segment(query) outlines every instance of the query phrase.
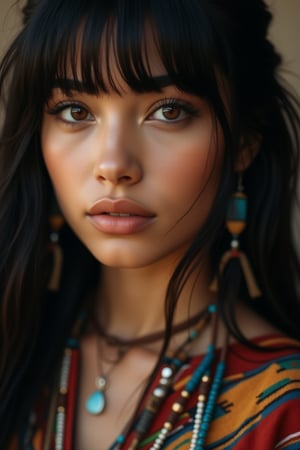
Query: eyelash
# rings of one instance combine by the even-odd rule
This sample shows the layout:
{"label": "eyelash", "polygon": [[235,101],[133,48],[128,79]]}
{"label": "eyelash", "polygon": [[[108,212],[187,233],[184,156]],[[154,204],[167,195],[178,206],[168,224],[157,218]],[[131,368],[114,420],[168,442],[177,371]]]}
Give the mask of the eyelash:
{"label": "eyelash", "polygon": [[[166,98],[164,99],[159,101],[155,108],[154,112],[151,115],[155,114],[158,110],[164,107],[178,108],[185,112],[188,115],[192,117],[194,116],[198,116],[200,112],[199,110],[190,103],[187,102],[176,98]],[[174,121],[173,122],[176,122],[176,120]],[[172,122],[171,120],[169,121]]]}
{"label": "eyelash", "polygon": [[[69,108],[80,108],[85,111],[90,115],[92,116],[87,107],[79,102],[73,101],[62,101],[64,102],[60,102],[54,106],[49,108],[46,112],[50,115],[57,116],[62,112],[68,109]],[[65,124],[71,126],[75,126],[79,124],[81,122],[85,122],[90,120],[84,120],[80,121],[80,120],[76,121],[74,118],[74,122],[66,120],[67,119],[60,118]]]}
{"label": "eyelash", "polygon": [[[199,116],[199,110],[190,103],[174,98],[166,98],[161,100],[153,107],[153,111],[148,116],[148,120],[157,120],[163,123],[175,124],[191,117]],[[53,107],[49,107],[47,114],[57,116],[62,112],[70,108],[74,108],[78,107],[85,111],[90,115],[93,116],[85,105],[75,101],[64,101],[60,102]],[[150,119],[163,108],[177,108],[187,115],[187,117],[176,119],[165,120],[159,119]],[[66,125],[71,126],[75,126],[81,123],[85,123],[92,120],[88,119],[70,121],[60,118]]]}

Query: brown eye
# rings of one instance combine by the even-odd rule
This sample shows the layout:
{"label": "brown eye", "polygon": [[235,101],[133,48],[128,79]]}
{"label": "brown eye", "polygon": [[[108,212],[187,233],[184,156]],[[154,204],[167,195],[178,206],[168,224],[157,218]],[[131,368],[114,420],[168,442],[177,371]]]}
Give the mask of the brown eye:
{"label": "brown eye", "polygon": [[149,120],[153,120],[166,123],[167,124],[178,123],[187,120],[190,116],[196,115],[194,109],[189,105],[178,100],[168,99],[164,99],[166,100],[161,101],[157,108],[148,118]]}
{"label": "brown eye", "polygon": [[92,122],[96,119],[87,108],[79,104],[71,104],[67,105],[63,104],[64,105],[59,106],[57,110],[49,113],[52,114],[56,114],[64,122],[68,124],[78,124],[82,123],[84,124],[88,122]]}
{"label": "brown eye", "polygon": [[164,117],[168,120],[174,120],[178,119],[181,113],[181,108],[177,106],[174,106],[170,105],[162,108],[162,113]]}
{"label": "brown eye", "polygon": [[82,107],[78,106],[74,106],[70,108],[70,114],[73,119],[77,121],[81,121],[86,120],[88,119],[89,115],[88,111]]}

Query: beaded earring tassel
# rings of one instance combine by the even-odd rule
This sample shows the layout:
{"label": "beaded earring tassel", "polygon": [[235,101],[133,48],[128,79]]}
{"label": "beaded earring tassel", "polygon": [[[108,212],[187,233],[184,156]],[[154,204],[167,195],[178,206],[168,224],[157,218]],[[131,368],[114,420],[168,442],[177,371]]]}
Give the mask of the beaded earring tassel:
{"label": "beaded earring tassel", "polygon": [[60,245],[59,244],[59,233],[64,224],[64,220],[62,216],[58,214],[55,214],[50,216],[49,220],[51,232],[50,230],[50,243],[49,248],[52,254],[53,258],[53,265],[52,270],[48,284],[48,289],[52,291],[58,291],[60,283],[60,278],[62,269],[63,261],[63,253]]}
{"label": "beaded earring tassel", "polygon": [[[243,193],[244,189],[242,181],[242,174],[239,174],[239,179],[237,191],[232,196],[229,202],[227,213],[226,227],[232,237],[231,243],[231,247],[222,257],[219,267],[219,273],[222,274],[225,267],[231,259],[236,258],[239,260],[245,279],[250,297],[255,298],[261,296],[261,292],[258,286],[248,259],[245,253],[240,250],[239,237],[246,227],[247,212],[248,206],[248,201],[247,196]],[[216,292],[218,291],[218,279],[216,276],[210,286],[211,291]]]}

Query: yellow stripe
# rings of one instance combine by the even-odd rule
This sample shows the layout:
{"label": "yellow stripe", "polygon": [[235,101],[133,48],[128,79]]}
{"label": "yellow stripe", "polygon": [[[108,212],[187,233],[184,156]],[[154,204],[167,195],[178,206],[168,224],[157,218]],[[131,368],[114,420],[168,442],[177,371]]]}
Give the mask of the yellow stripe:
{"label": "yellow stripe", "polygon": [[217,403],[233,403],[229,413],[214,420],[211,425],[207,439],[207,443],[212,443],[222,438],[228,434],[229,430],[233,430],[238,429],[241,425],[254,416],[259,417],[253,422],[251,421],[243,431],[243,433],[253,425],[259,418],[261,414],[266,408],[271,403],[279,396],[289,392],[296,388],[300,389],[300,381],[296,381],[292,384],[284,385],[264,399],[258,405],[256,402],[259,395],[268,389],[274,384],[288,378],[292,380],[299,376],[299,370],[287,370],[277,373],[279,365],[274,363],[264,371],[248,379],[246,379],[241,383],[232,387],[230,390],[222,394],[218,398]]}

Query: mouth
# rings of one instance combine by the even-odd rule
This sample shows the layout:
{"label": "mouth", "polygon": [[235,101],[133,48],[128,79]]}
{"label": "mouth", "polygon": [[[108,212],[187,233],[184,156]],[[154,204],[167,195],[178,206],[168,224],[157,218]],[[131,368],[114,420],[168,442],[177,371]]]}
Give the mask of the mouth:
{"label": "mouth", "polygon": [[88,211],[88,214],[92,216],[95,215],[108,215],[114,217],[142,216],[143,217],[154,217],[155,214],[148,210],[137,202],[130,199],[116,199],[104,198],[95,202]]}
{"label": "mouth", "polygon": [[91,223],[100,231],[107,234],[119,235],[132,234],[137,233],[143,230],[152,223],[155,218],[155,214],[148,210],[138,203],[130,199],[113,199],[105,198],[94,203],[89,210],[87,216]]}
{"label": "mouth", "polygon": [[130,217],[134,215],[127,213],[116,213],[106,212],[102,214],[107,215],[113,217]]}

